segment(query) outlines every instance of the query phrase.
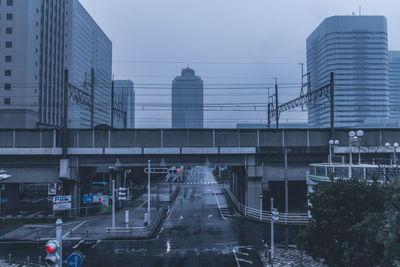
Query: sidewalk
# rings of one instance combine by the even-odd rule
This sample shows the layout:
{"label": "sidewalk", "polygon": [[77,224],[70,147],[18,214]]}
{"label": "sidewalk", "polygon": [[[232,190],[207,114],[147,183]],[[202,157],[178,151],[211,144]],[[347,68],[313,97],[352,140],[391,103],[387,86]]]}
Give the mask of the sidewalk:
{"label": "sidewalk", "polygon": [[[141,239],[153,236],[159,225],[163,220],[169,209],[168,208],[172,203],[169,201],[174,199],[175,194],[180,190],[175,185],[171,200],[169,189],[159,188],[158,197],[153,194],[151,197],[150,225],[145,226],[144,221],[144,214],[147,213],[147,195],[144,195],[135,201],[128,201],[124,203],[124,207],[116,211],[115,218],[115,225],[121,231],[115,232],[107,232],[107,228],[111,228],[112,224],[112,213],[76,219],[63,224],[63,240],[79,240],[83,239],[88,240],[111,239]],[[25,225],[11,231],[0,236],[0,240],[29,240],[33,241],[42,240],[47,240],[55,237],[55,219],[53,224],[37,224]],[[129,222],[127,229],[125,221],[125,211],[129,210]]]}
{"label": "sidewalk", "polygon": [[[298,249],[293,249],[275,248],[274,253],[275,254],[274,258],[274,262],[273,267],[297,267],[301,266],[301,253]],[[302,266],[307,267],[325,267],[325,265],[314,260],[309,256],[303,252],[302,261]],[[265,250],[259,250],[258,253],[265,267],[270,267],[271,265],[265,255]]]}

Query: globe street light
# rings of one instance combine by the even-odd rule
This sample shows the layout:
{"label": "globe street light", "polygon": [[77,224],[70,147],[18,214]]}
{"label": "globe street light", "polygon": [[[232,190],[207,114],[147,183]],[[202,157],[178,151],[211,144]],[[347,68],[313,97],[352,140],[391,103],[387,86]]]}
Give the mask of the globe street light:
{"label": "globe street light", "polygon": [[332,153],[332,147],[334,147],[334,146],[339,144],[339,140],[329,140],[329,163],[332,164],[332,154],[335,152],[333,151]]}

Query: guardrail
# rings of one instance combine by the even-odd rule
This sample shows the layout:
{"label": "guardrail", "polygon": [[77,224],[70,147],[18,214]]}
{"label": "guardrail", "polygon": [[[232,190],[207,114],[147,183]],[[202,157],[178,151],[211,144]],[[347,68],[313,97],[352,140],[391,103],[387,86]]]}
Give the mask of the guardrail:
{"label": "guardrail", "polygon": [[[237,211],[242,215],[247,218],[258,221],[265,222],[271,222],[271,212],[257,209],[249,207],[239,202],[233,194],[229,189],[223,189]],[[279,213],[279,220],[274,223],[280,224],[301,225],[305,225],[309,223],[309,218],[307,213]]]}

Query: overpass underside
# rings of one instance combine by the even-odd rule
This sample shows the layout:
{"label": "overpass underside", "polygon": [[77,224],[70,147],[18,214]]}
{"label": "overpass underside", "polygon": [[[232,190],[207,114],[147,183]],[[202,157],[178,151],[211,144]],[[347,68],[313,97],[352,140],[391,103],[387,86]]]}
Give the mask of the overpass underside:
{"label": "overpass underside", "polygon": [[[153,166],[194,166],[198,165],[219,166],[230,166],[232,171],[230,183],[232,191],[242,201],[255,208],[259,208],[259,193],[269,191],[272,182],[282,182],[284,177],[284,151],[288,153],[288,163],[287,176],[290,182],[305,180],[308,167],[310,163],[327,161],[330,134],[329,129],[293,129],[287,130],[265,129],[260,130],[232,129],[186,129],[180,130],[164,129],[116,130],[70,129],[66,137],[67,143],[63,143],[64,138],[62,130],[35,129],[33,130],[0,130],[0,168],[6,169],[14,177],[6,182],[11,184],[30,183],[66,183],[71,189],[72,194],[82,194],[77,185],[84,180],[89,182],[98,172],[107,175],[110,167],[119,161],[123,170],[135,167],[146,167],[149,159]],[[386,142],[395,142],[400,140],[400,129],[367,129],[363,141],[364,146],[379,146]],[[335,131],[334,139],[338,139],[342,145],[348,142],[348,129],[340,129]]]}

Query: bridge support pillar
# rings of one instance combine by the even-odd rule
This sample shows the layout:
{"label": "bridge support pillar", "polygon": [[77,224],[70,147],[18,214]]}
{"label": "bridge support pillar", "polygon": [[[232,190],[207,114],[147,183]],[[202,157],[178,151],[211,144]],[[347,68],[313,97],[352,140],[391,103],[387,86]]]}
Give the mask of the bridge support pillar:
{"label": "bridge support pillar", "polygon": [[247,166],[247,183],[246,198],[246,202],[247,206],[252,207],[250,208],[260,209],[260,203],[259,194],[263,192],[263,182],[262,184],[263,176],[263,166]]}
{"label": "bridge support pillar", "polygon": [[69,184],[69,188],[71,196],[71,216],[79,216],[80,201],[80,197],[79,182],[78,184],[79,178],[79,172],[71,168],[71,179]]}

